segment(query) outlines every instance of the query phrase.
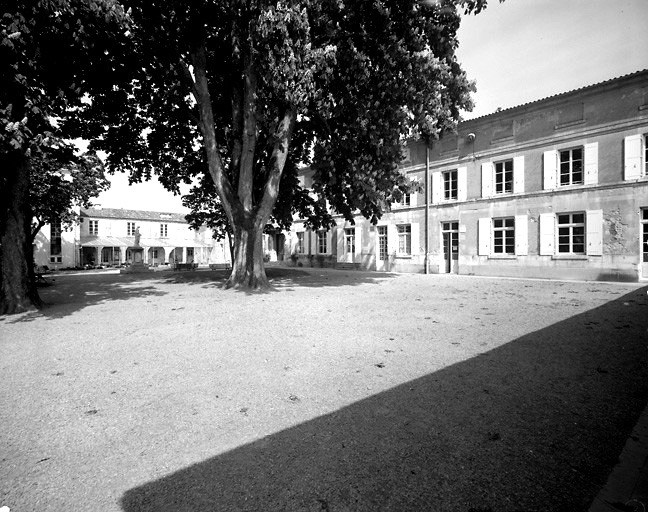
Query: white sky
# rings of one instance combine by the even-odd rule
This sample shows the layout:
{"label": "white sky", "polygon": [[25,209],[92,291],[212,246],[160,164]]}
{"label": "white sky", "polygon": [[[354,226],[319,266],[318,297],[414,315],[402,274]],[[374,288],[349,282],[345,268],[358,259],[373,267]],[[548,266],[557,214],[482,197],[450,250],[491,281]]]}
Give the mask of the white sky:
{"label": "white sky", "polygon": [[[476,81],[477,91],[474,95],[475,109],[470,113],[465,113],[464,118],[468,119],[494,112],[498,107],[507,108],[603,81],[612,78],[648,68],[648,0],[506,0],[503,4],[496,0],[489,0],[489,7],[477,16],[468,16],[463,19],[458,35],[459,41],[458,57],[469,78]],[[155,179],[151,182],[129,186],[126,175],[111,176],[112,188],[93,201],[105,207],[175,212],[186,212],[179,197],[167,192]]]}

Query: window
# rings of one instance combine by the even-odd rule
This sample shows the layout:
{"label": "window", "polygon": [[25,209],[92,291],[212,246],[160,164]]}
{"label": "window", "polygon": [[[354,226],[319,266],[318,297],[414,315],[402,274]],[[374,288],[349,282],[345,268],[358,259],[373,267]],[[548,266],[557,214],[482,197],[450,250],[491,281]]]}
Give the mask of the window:
{"label": "window", "polygon": [[444,193],[443,198],[446,200],[458,199],[458,187],[457,170],[453,170],[451,171],[447,171],[442,173],[443,183],[443,189]]}
{"label": "window", "polygon": [[410,193],[406,193],[405,195],[404,193],[401,202],[401,204],[404,206],[410,206],[411,202],[411,195]]}
{"label": "window", "polygon": [[327,253],[327,232],[323,230],[317,232],[317,242],[318,252],[319,254],[323,254]]}
{"label": "window", "polygon": [[584,213],[567,213],[557,215],[558,245],[558,253],[567,254],[585,254],[585,217]]}
{"label": "window", "polygon": [[305,241],[305,233],[303,232],[297,232],[296,235],[297,237],[296,252],[300,254],[304,254],[305,250],[304,239]]}
{"label": "window", "polygon": [[513,160],[505,160],[507,161],[495,162],[495,193],[498,194],[509,193],[513,192]]}
{"label": "window", "polygon": [[136,225],[135,227],[135,222],[127,222],[127,236],[133,236],[135,235],[135,231]]}
{"label": "window", "polygon": [[98,235],[98,220],[90,220],[89,223],[89,234],[92,235]]}
{"label": "window", "polygon": [[512,216],[508,218],[493,219],[493,254],[515,254],[515,220]]}
{"label": "window", "polygon": [[168,224],[160,224],[160,237],[167,237],[168,235]]}
{"label": "window", "polygon": [[565,186],[579,184],[583,184],[583,148],[581,147],[559,151],[559,182],[560,186]]}
{"label": "window", "polygon": [[397,226],[398,240],[398,253],[407,255],[411,254],[411,246],[412,248],[411,239],[411,224],[402,224]]}
{"label": "window", "polygon": [[384,261],[388,259],[388,226],[378,226],[378,232],[379,260]]}
{"label": "window", "polygon": [[346,254],[355,254],[355,228],[344,228],[344,246]]}
{"label": "window", "polygon": [[55,219],[52,223],[50,227],[50,262],[55,263],[62,263],[62,231],[61,220]]}
{"label": "window", "polygon": [[[644,208],[642,211],[642,219],[641,221],[642,225],[642,263],[648,263],[648,208]],[[642,277],[648,277],[648,275],[644,274]]]}
{"label": "window", "polygon": [[644,176],[648,175],[648,134],[647,134],[643,136],[644,156],[644,161],[643,159],[644,164],[643,173]]}

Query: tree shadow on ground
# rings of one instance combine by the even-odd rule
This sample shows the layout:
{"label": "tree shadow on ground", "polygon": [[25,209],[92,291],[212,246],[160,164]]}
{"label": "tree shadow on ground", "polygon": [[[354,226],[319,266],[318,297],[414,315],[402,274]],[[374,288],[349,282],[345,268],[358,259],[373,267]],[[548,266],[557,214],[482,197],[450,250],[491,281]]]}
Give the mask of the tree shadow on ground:
{"label": "tree shadow on ground", "polygon": [[149,284],[136,275],[120,274],[90,273],[83,275],[75,275],[55,274],[49,281],[48,286],[39,288],[39,293],[44,305],[38,310],[6,318],[9,323],[27,322],[44,317],[49,319],[62,318],[87,307],[111,301],[123,301],[136,298],[162,296],[167,293],[157,289],[154,283]]}
{"label": "tree shadow on ground", "polygon": [[[647,400],[646,332],[648,304],[645,287],[609,303],[514,340],[491,351],[398,386],[330,413],[247,444],[126,492],[121,501],[125,512],[182,511],[200,512],[225,511],[462,511],[585,511],[607,478]],[[375,371],[389,372],[389,363]]]}
{"label": "tree shadow on ground", "polygon": [[[392,278],[397,274],[371,271],[343,270],[313,268],[303,269],[276,266],[266,267],[266,274],[270,282],[270,288],[266,290],[251,291],[236,289],[232,291],[247,293],[270,293],[295,287],[302,287],[315,288],[341,286],[356,286],[364,284],[376,284]],[[195,284],[199,284],[207,288],[223,288],[230,274],[230,270],[197,270],[165,273],[164,278],[165,282]]]}

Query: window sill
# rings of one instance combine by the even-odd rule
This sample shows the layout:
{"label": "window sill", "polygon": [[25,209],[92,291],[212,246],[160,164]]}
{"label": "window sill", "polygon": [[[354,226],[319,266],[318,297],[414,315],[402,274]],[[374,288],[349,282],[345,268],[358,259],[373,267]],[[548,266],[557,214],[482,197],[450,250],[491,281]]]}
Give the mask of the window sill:
{"label": "window sill", "polygon": [[588,256],[584,254],[555,254],[551,256],[552,260],[582,260],[586,261],[588,260]]}
{"label": "window sill", "polygon": [[395,257],[397,259],[412,259],[412,255],[410,254],[396,254]]}
{"label": "window sill", "polygon": [[517,255],[513,254],[492,254],[488,256],[489,261],[490,260],[513,260],[517,259]]}

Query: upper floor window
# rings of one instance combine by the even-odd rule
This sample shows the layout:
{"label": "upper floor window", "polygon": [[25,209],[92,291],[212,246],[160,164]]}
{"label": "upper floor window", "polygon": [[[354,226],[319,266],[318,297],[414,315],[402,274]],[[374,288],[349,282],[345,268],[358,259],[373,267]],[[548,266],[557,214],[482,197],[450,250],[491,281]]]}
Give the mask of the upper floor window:
{"label": "upper floor window", "polygon": [[89,223],[89,234],[92,235],[98,235],[98,220],[90,220]]}
{"label": "upper floor window", "polygon": [[510,160],[501,161],[495,163],[495,170],[494,174],[495,182],[495,194],[513,193],[513,159]]}
{"label": "upper floor window", "polygon": [[446,171],[442,173],[443,185],[443,198],[446,200],[458,199],[458,183],[457,170],[452,170],[450,171]]}
{"label": "upper floor window", "polygon": [[167,237],[168,235],[168,224],[160,224],[160,237]]}
{"label": "upper floor window", "polygon": [[136,227],[135,222],[127,222],[127,236],[134,236]]}
{"label": "upper floor window", "polygon": [[559,182],[560,186],[583,184],[584,181],[583,176],[583,148],[581,147],[559,151]]}

